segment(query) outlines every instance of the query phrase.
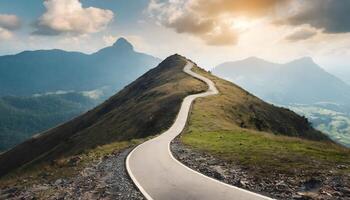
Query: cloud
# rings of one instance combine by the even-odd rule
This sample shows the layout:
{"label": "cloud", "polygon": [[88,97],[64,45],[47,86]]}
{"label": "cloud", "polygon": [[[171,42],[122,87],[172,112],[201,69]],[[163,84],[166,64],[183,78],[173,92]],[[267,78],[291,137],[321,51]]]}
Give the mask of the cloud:
{"label": "cloud", "polygon": [[18,30],[21,26],[21,22],[19,18],[15,15],[4,14],[0,14],[0,40],[8,40],[12,39],[14,35],[12,31]]}
{"label": "cloud", "polygon": [[178,33],[185,33],[193,35],[203,40],[209,45],[218,45],[216,46],[232,45],[237,43],[239,32],[233,25],[237,17],[244,15],[245,17],[254,18],[259,17],[271,12],[277,7],[283,5],[291,0],[177,0],[161,1],[151,0],[148,9],[152,16],[163,26],[174,29]]}
{"label": "cloud", "polygon": [[346,33],[350,32],[350,16],[349,12],[350,8],[350,0],[310,0],[308,1],[303,1],[298,11],[291,16],[290,16],[281,23],[291,25],[295,26],[300,25],[307,24],[311,26],[322,30],[326,33]]}
{"label": "cloud", "polygon": [[104,93],[103,89],[95,89],[97,90],[85,91],[81,92],[82,95],[91,99],[92,99],[96,100],[101,98],[104,94]]}
{"label": "cloud", "polygon": [[15,15],[1,14],[0,15],[0,28],[6,29],[10,31],[19,29],[21,25],[20,19]]}
{"label": "cloud", "polygon": [[304,28],[300,29],[291,34],[286,37],[286,40],[294,42],[296,41],[305,40],[311,38],[316,35],[317,35],[318,32],[316,30],[308,28]]}
{"label": "cloud", "polygon": [[93,7],[84,8],[79,0],[46,0],[44,4],[46,11],[38,20],[36,24],[36,30],[33,34],[46,35],[58,35],[67,33],[70,34],[79,35],[98,32],[102,31],[113,19],[114,15],[113,11],[101,9]]}
{"label": "cloud", "polygon": [[4,29],[0,27],[0,40],[8,40],[13,38],[13,36],[12,32],[11,32],[6,29]]}
{"label": "cloud", "polygon": [[243,15],[251,17],[256,17],[260,16],[265,15],[272,12],[280,6],[282,6],[291,1],[289,0],[196,0],[192,2],[192,6],[194,10],[199,10],[197,11],[208,15],[215,16],[225,14]]}
{"label": "cloud", "polygon": [[118,36],[110,35],[106,35],[102,37],[102,39],[106,45],[112,45],[116,42],[119,37]]}

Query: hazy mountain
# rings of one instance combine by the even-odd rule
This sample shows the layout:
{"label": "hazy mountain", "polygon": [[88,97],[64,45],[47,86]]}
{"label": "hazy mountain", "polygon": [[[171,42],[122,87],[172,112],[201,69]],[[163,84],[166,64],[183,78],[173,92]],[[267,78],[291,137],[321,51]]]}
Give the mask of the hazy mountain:
{"label": "hazy mountain", "polygon": [[251,92],[264,99],[274,103],[283,104],[293,103],[302,104],[309,104],[323,102],[332,102],[342,104],[348,104],[350,101],[350,86],[345,83],[338,78],[330,74],[313,62],[311,58],[304,58],[284,64],[278,64],[272,63],[256,58],[249,58],[241,61],[225,63],[214,68],[213,73],[219,76],[234,82]]}
{"label": "hazy mountain", "polygon": [[[348,132],[350,125],[350,86],[338,78],[327,72],[313,62],[312,58],[303,58],[284,64],[278,64],[269,62],[255,57],[253,57],[240,61],[224,63],[218,66],[213,69],[213,74],[220,76],[237,84],[263,99],[272,103],[289,107],[301,114],[309,117],[314,125],[321,130],[326,132],[335,140],[346,145],[350,145],[348,138],[350,138],[350,133]],[[342,117],[335,117],[335,113]],[[331,111],[333,112],[325,112],[325,109]]]}
{"label": "hazy mountain", "polygon": [[69,120],[96,105],[98,101],[80,93],[70,92],[72,93],[58,94],[50,94],[38,96],[26,97],[21,97],[9,96],[0,98],[0,152],[5,150],[29,138],[34,134],[48,129],[58,124]]}
{"label": "hazy mountain", "polygon": [[[70,156],[82,153],[98,146],[114,142],[146,137],[157,134],[166,129],[172,124],[179,110],[183,98],[190,94],[204,91],[206,87],[203,83],[183,72],[183,68],[187,60],[177,54],[166,59],[157,67],[151,70],[126,87],[101,105],[81,116],[60,126],[28,140],[5,153],[0,155],[0,175],[28,163],[52,161],[58,157]],[[287,109],[279,108],[264,102],[233,84],[229,84],[225,82],[225,89],[236,93],[224,93],[236,97],[231,99],[224,96],[225,104],[216,103],[223,101],[219,96],[212,98],[215,104],[227,107],[226,116],[232,125],[262,131],[267,131],[272,133],[293,136],[315,140],[329,140],[326,136],[312,128],[306,119]]]}
{"label": "hazy mountain", "polygon": [[70,91],[71,90],[77,91],[92,90],[106,86],[110,86],[114,89],[120,89],[151,68],[156,66],[160,61],[159,59],[142,53],[135,52],[132,45],[126,40],[121,38],[112,46],[103,49],[90,55],[77,52],[68,52],[60,50],[50,50],[28,51],[23,52],[16,55],[0,56],[0,96],[11,95],[30,95],[36,93],[42,93],[60,90]]}
{"label": "hazy mountain", "polygon": [[341,68],[337,69],[339,68],[330,69],[330,72],[340,78],[344,81],[349,85],[350,85],[350,67],[347,68],[343,67],[345,68]]}
{"label": "hazy mountain", "polygon": [[133,46],[126,40],[121,38],[112,46],[103,49],[91,55],[75,52],[68,52],[60,50],[50,50],[28,51],[23,52],[16,55],[4,56],[0,56],[0,151],[5,150],[32,136],[38,132],[43,131],[66,121],[93,107],[93,106],[112,95],[115,90],[119,90],[151,68],[158,64],[159,59],[153,57],[142,53],[135,52]]}

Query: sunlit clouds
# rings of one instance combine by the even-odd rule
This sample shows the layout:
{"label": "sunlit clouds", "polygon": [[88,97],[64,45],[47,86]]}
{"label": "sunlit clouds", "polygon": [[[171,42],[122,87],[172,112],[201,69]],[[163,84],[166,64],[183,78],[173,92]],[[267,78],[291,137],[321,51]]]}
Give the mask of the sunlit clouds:
{"label": "sunlit clouds", "polygon": [[[306,40],[315,36],[320,32],[327,33],[346,33],[350,31],[350,16],[348,13],[350,6],[350,1],[344,0],[311,0],[307,1],[289,0],[177,0],[163,1],[151,0],[149,6],[149,10],[152,16],[160,22],[164,26],[173,29],[178,33],[186,33],[198,37],[210,45],[236,45],[243,29],[254,29],[257,21],[270,24],[277,26],[287,26],[291,27],[291,34],[286,38],[290,41]],[[312,28],[295,31],[292,27],[308,25]],[[216,40],[219,42],[212,42]]]}
{"label": "sunlit clouds", "polygon": [[20,20],[16,15],[8,14],[1,14],[0,12],[0,40],[7,40],[12,38],[13,36],[12,30],[13,31],[17,30],[19,29],[21,25],[21,21]]}
{"label": "sunlit clouds", "polygon": [[[107,0],[43,0],[24,1],[13,7],[18,7],[18,13],[12,9],[4,10],[6,2],[11,5],[13,0],[1,0],[0,5],[0,54],[16,53],[23,50],[33,49],[50,49],[54,48],[91,53],[108,45],[112,45],[121,35],[134,44],[136,50],[148,53],[160,58],[164,58],[175,53],[180,53],[195,60],[204,67],[209,68],[224,61],[241,59],[252,56],[259,57],[276,62],[286,62],[300,57],[309,56],[321,64],[328,65],[348,65],[345,60],[350,56],[350,17],[348,13],[350,9],[350,0],[196,0],[145,0],[129,1]],[[27,14],[23,15],[23,9],[33,4],[36,11],[28,9]],[[26,16],[31,13],[31,19]]]}
{"label": "sunlit clouds", "polygon": [[272,16],[278,8],[279,8],[291,1],[287,0],[238,0],[234,1],[230,0],[192,0],[188,1],[180,0],[167,2],[152,0],[150,4],[149,9],[151,16],[156,16],[156,19],[159,20],[160,24],[173,29],[179,33],[187,33],[198,37],[210,45],[236,45],[240,31],[253,27],[257,18],[268,18]]}
{"label": "sunlit clouds", "polygon": [[38,20],[36,24],[37,30],[34,31],[34,34],[45,35],[57,35],[65,33],[78,34],[76,35],[82,34],[93,33],[101,31],[110,23],[114,16],[114,13],[110,10],[106,10],[93,7],[83,8],[81,2],[78,0],[46,0],[44,4],[46,11]]}

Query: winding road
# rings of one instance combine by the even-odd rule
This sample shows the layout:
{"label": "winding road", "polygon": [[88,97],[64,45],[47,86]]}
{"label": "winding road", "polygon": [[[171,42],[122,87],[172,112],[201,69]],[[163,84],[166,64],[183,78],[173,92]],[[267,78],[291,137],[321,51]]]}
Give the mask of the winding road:
{"label": "winding road", "polygon": [[184,68],[184,72],[192,76],[205,82],[210,87],[207,91],[203,93],[187,96],[183,101],[179,112],[175,122],[168,130],[159,136],[140,145],[133,150],[128,156],[126,160],[126,166],[129,174],[134,183],[148,200],[238,200],[265,200],[270,198],[248,191],[229,185],[206,176],[187,167],[175,159],[170,151],[170,142],[184,130],[187,120],[192,102],[197,98],[218,94],[218,90],[212,81],[192,71],[193,63],[188,62]]}

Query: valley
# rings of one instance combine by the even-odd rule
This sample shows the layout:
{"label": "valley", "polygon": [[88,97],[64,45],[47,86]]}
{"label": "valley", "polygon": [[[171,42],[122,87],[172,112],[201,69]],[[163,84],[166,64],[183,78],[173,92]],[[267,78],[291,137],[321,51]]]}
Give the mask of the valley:
{"label": "valley", "polygon": [[50,94],[38,96],[24,97],[9,96],[5,97],[0,97],[0,152],[5,151],[14,146],[28,139],[35,134],[45,131],[61,123],[66,122],[97,105],[102,100],[91,98],[80,93],[70,92],[63,94]]}
{"label": "valley", "polygon": [[350,147],[350,116],[349,112],[346,112],[346,109],[335,105],[321,104],[309,105],[292,105],[286,106],[301,115],[307,117],[312,123],[314,127],[323,132],[328,134],[331,139],[345,146]]}

